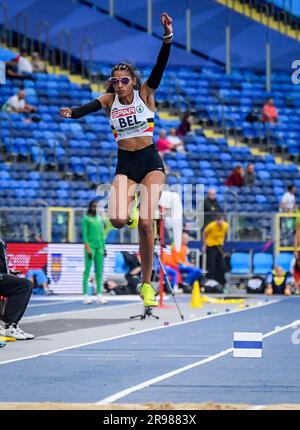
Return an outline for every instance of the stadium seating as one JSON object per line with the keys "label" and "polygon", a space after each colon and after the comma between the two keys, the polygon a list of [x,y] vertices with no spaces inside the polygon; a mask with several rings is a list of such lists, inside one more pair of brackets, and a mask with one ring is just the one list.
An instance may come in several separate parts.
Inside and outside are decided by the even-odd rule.
{"label": "stadium seating", "polygon": [[265,275],[271,271],[272,271],[274,267],[282,267],[284,271],[290,271],[290,265],[293,258],[293,254],[288,252],[282,252],[277,255],[275,259],[275,265],[273,268],[273,257],[271,254],[261,253],[255,253],[253,256],[253,260],[251,263],[251,258],[249,253],[239,252],[233,252],[230,257],[230,262],[231,270],[227,275],[227,279],[231,281],[235,279],[248,278],[254,274],[257,275]]}
{"label": "stadium seating", "polygon": [[244,253],[236,252],[231,254],[230,260],[231,268],[231,274],[247,274],[252,271],[251,270],[251,266],[250,257],[249,253]]}
{"label": "stadium seating", "polygon": [[271,254],[263,253],[255,253],[253,257],[253,273],[259,275],[265,275],[273,269],[273,257]]}
{"label": "stadium seating", "polygon": [[[25,115],[0,112],[0,120],[3,154],[0,163],[0,177],[5,190],[0,197],[2,204],[7,207],[33,204],[38,199],[45,200],[48,205],[60,205],[63,200],[68,207],[86,207],[89,201],[95,194],[95,184],[111,182],[115,171],[117,146],[104,113],[100,112],[74,121],[61,118],[58,113],[60,107],[79,104],[98,96],[88,87],[71,83],[66,75],[49,74],[36,74],[36,81],[26,80],[22,82],[8,79],[0,95],[1,105],[24,84],[26,96],[39,106],[40,122],[27,123]],[[278,164],[273,155],[254,155],[248,146],[230,146],[226,138],[207,138],[200,127],[192,134],[184,137],[186,153],[165,153],[164,160],[169,171],[180,174],[180,183],[204,184],[205,193],[210,186],[215,187],[219,202],[225,203],[224,195],[229,188],[223,185],[234,165],[239,163],[245,166],[250,162],[254,164],[257,177],[255,187],[243,187],[237,190],[237,198],[227,192],[226,207],[229,212],[237,209],[243,213],[268,213],[278,210],[280,199],[290,183],[300,184],[300,176],[296,164]],[[264,96],[262,76],[250,71],[234,71],[229,77],[218,69],[209,68],[197,69],[186,67],[169,68],[166,72],[159,90],[161,100],[176,106],[176,94],[168,90],[176,73],[183,96],[183,109],[188,108],[187,97],[193,101],[200,118],[200,110],[206,112],[207,118],[222,122],[222,113],[215,96],[216,90],[228,98],[228,104],[224,106],[225,120],[235,119],[235,123],[249,139],[254,127],[244,119],[259,95],[263,101]],[[297,89],[287,83],[286,75],[275,72],[274,76],[275,88],[282,88],[275,98],[283,115],[282,124],[289,124],[289,130],[281,128],[281,122],[273,133],[281,133],[287,142],[294,140],[289,149],[293,148],[300,130],[299,109],[284,107],[286,93],[298,94]],[[156,113],[154,139],[158,138],[159,131],[163,128],[168,129],[179,126],[179,120],[162,119]],[[262,225],[264,219],[249,219],[248,226]],[[169,184],[178,182],[175,176],[168,177]],[[196,189],[193,189],[192,204],[196,205]],[[143,67],[144,76],[150,73],[150,67]],[[23,181],[16,192],[15,180]],[[271,225],[264,225],[266,232],[270,234]],[[103,69],[109,73],[109,67],[104,65]],[[197,98],[204,96],[205,102]]]}

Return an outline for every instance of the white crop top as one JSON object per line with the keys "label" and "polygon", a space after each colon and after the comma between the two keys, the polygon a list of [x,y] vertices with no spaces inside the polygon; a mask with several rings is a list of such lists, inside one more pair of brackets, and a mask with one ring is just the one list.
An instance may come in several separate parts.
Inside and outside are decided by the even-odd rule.
{"label": "white crop top", "polygon": [[142,136],[153,136],[154,124],[154,113],[146,105],[140,96],[138,90],[134,90],[134,95],[133,102],[127,106],[120,103],[118,95],[116,93],[111,109],[109,120],[112,131],[117,142],[120,140],[130,138]]}

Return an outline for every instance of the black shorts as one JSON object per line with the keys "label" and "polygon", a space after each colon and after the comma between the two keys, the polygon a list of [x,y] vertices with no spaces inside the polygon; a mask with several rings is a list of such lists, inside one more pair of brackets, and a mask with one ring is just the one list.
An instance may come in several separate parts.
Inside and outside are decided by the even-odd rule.
{"label": "black shorts", "polygon": [[127,151],[122,149],[118,149],[118,160],[116,168],[116,175],[121,174],[126,175],[130,179],[139,184],[147,174],[152,171],[160,171],[165,173],[163,162],[154,144],[152,144],[138,151]]}

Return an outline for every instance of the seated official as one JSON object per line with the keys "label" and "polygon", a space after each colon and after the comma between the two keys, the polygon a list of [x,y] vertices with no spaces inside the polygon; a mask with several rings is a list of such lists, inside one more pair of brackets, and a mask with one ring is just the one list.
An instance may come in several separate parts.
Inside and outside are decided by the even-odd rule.
{"label": "seated official", "polygon": [[291,295],[292,291],[292,277],[290,273],[283,271],[282,267],[276,267],[273,271],[268,274],[266,280],[266,286],[265,293],[268,295],[278,294]]}

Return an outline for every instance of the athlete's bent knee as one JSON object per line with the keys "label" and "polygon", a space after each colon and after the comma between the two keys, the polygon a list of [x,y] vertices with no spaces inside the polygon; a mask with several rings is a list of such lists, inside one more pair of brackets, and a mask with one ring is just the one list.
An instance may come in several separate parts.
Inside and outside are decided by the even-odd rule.
{"label": "athlete's bent knee", "polygon": [[120,229],[124,227],[126,223],[127,220],[125,219],[110,219],[110,221],[113,226],[114,227],[118,229]]}

